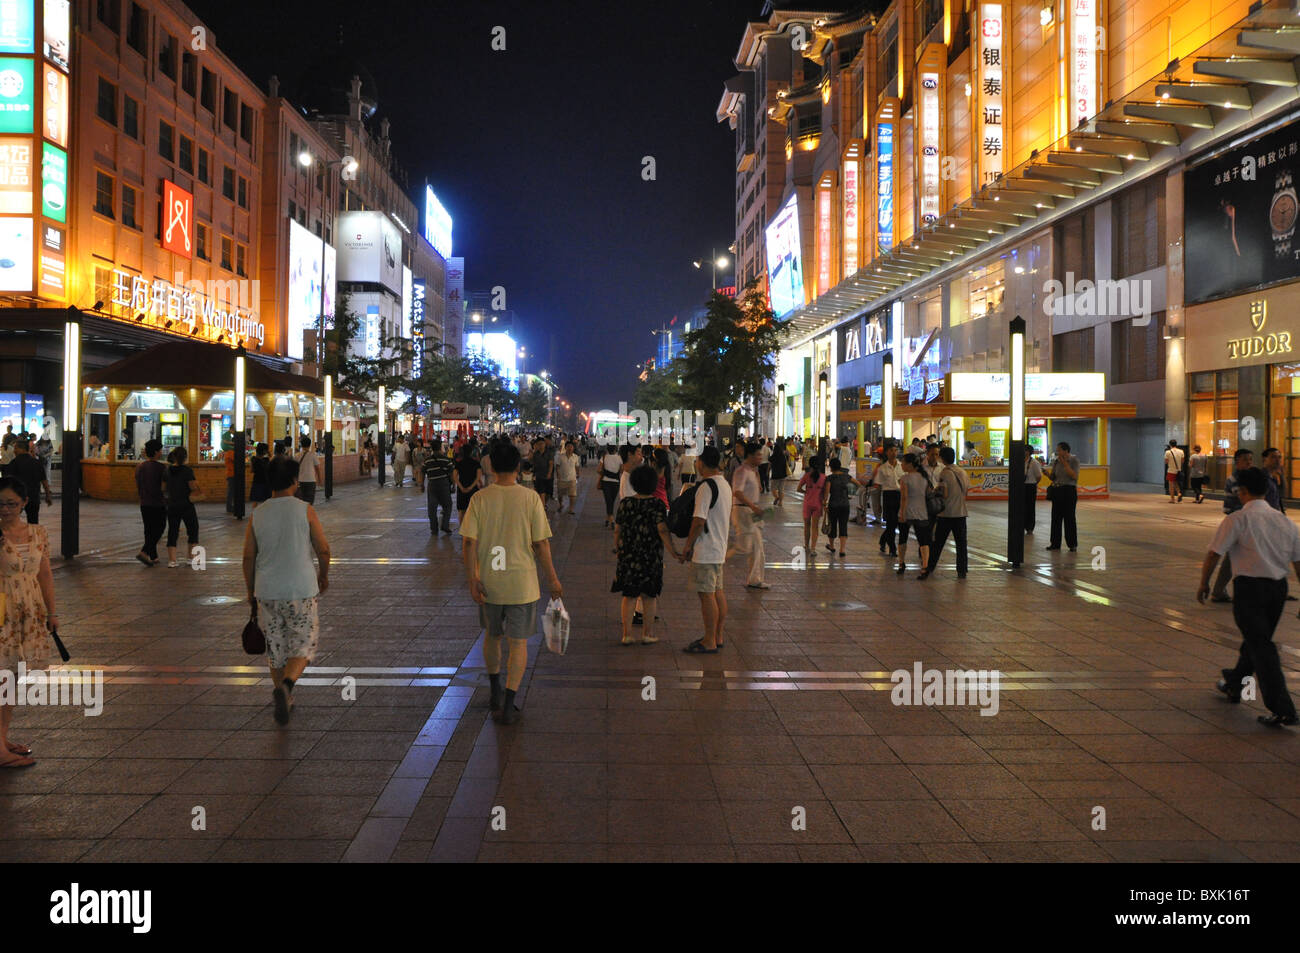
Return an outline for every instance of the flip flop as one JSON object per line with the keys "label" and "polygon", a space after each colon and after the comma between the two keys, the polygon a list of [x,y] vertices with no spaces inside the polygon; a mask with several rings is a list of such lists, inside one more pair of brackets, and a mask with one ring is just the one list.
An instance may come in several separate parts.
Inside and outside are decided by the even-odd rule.
{"label": "flip flop", "polygon": [[30,767],[37,763],[29,757],[19,757],[9,761],[0,762],[0,769],[13,769]]}
{"label": "flip flop", "polygon": [[711,649],[704,646],[702,639],[697,639],[684,648],[683,652],[687,654],[717,654],[718,648]]}
{"label": "flip flop", "polygon": [[23,757],[31,755],[32,750],[29,746],[13,742],[7,743],[7,750],[11,753]]}

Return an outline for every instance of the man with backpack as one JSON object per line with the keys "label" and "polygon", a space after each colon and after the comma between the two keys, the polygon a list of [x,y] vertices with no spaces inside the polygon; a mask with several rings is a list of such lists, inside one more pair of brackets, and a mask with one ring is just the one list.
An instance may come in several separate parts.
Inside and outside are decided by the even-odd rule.
{"label": "man with backpack", "polygon": [[689,654],[715,654],[722,645],[722,630],[727,610],[723,584],[732,502],[731,487],[720,477],[721,454],[715,446],[708,446],[701,451],[696,464],[699,479],[679,496],[670,515],[670,527],[675,535],[681,536],[681,510],[690,505],[691,522],[681,560],[691,562],[693,588],[699,594],[704,627],[704,636],[694,641],[683,650]]}

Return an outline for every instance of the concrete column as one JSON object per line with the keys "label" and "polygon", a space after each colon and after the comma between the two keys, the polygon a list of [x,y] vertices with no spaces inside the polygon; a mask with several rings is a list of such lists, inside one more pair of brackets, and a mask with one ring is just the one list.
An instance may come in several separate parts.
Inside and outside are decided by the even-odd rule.
{"label": "concrete column", "polygon": [[1165,190],[1166,230],[1166,335],[1165,408],[1166,440],[1175,439],[1181,444],[1189,443],[1189,420],[1188,381],[1185,359],[1185,332],[1184,307],[1185,301],[1183,177],[1182,167],[1177,167],[1166,176]]}

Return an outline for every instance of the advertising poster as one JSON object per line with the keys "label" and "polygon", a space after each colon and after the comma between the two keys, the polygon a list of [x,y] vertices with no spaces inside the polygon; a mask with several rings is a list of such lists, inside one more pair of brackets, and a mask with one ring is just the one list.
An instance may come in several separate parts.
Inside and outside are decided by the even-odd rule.
{"label": "advertising poster", "polygon": [[0,0],[0,53],[34,54],[35,48],[34,0]]}
{"label": "advertising poster", "polygon": [[29,134],[33,132],[34,88],[34,60],[0,56],[0,133]]}
{"label": "advertising poster", "polygon": [[409,340],[411,336],[412,326],[411,311],[412,303],[412,272],[408,267],[402,266],[402,328],[401,335],[404,340]]}
{"label": "advertising poster", "polygon": [[367,359],[377,359],[380,355],[380,317],[378,305],[368,305],[366,310],[365,323],[365,355]]}
{"label": "advertising poster", "polygon": [[450,215],[441,204],[431,187],[426,186],[424,237],[441,257],[445,260],[451,256],[453,222]]}
{"label": "advertising poster", "polygon": [[26,137],[0,137],[0,214],[31,214],[33,198],[32,174],[32,148],[31,139]]}
{"label": "advertising poster", "polygon": [[338,281],[380,283],[399,296],[402,290],[402,250],[400,237],[396,226],[381,212],[364,211],[340,213],[337,230],[339,236]]}
{"label": "advertising poster", "polygon": [[334,326],[336,295],[337,252],[333,245],[325,245],[325,304],[326,326],[331,330]]}
{"label": "advertising poster", "polygon": [[876,139],[878,211],[877,218],[877,249],[879,254],[887,254],[892,250],[894,217],[893,210],[893,125],[889,123],[878,123]]}
{"label": "advertising poster", "polygon": [[804,288],[801,261],[801,244],[797,202],[797,196],[792,195],[766,229],[766,243],[769,278],[769,291],[771,307],[779,318],[804,305]]}
{"label": "advertising poster", "polygon": [[303,331],[317,328],[321,307],[322,240],[290,218],[289,272],[286,353],[290,358],[303,359]]}
{"label": "advertising poster", "polygon": [[46,63],[43,67],[45,93],[43,106],[44,116],[43,134],[49,140],[66,149],[68,144],[69,103],[69,81],[65,75]]}
{"label": "advertising poster", "polygon": [[66,267],[65,256],[66,234],[65,230],[49,223],[43,223],[41,231],[41,243],[39,251],[39,292],[46,297],[61,299],[66,298]]}
{"label": "advertising poster", "polygon": [[33,254],[33,219],[29,217],[15,218],[0,218],[0,291],[32,292]]}
{"label": "advertising poster", "polygon": [[1300,124],[1293,122],[1189,169],[1184,172],[1184,204],[1186,247],[1185,294],[1187,303],[1198,302],[1300,277],[1300,244],[1296,240],[1298,202],[1295,175],[1300,166]]}
{"label": "advertising poster", "polygon": [[42,214],[47,218],[60,223],[66,222],[67,208],[67,152],[47,143],[43,145],[42,164]]}
{"label": "advertising poster", "polygon": [[45,58],[56,65],[66,73],[69,68],[70,35],[70,0],[44,0],[44,28],[43,51]]}

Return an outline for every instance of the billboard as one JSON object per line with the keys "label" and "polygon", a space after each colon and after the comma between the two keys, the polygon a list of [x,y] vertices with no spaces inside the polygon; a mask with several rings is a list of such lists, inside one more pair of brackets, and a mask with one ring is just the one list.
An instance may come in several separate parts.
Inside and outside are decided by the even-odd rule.
{"label": "billboard", "polygon": [[381,351],[381,338],[380,327],[381,321],[378,304],[367,305],[364,324],[365,338],[365,357],[370,360],[379,359]]}
{"label": "billboard", "polygon": [[42,67],[44,75],[44,101],[43,108],[44,118],[43,133],[45,137],[61,147],[67,149],[68,139],[69,109],[69,81],[67,77],[52,66],[46,64]]}
{"label": "billboard", "polygon": [[0,292],[31,292],[33,272],[33,219],[29,217],[0,218]]}
{"label": "billboard", "polygon": [[892,250],[894,221],[893,204],[893,123],[881,122],[877,124],[876,141],[878,207],[877,212],[877,251],[881,254],[887,254]]}
{"label": "billboard", "polygon": [[448,313],[462,314],[465,292],[465,270],[464,257],[448,258],[445,276],[446,301]]}
{"label": "billboard", "polygon": [[[330,262],[332,248],[323,244],[322,240],[306,228],[289,218],[290,227],[289,246],[289,264],[286,355],[292,358],[303,359],[303,330],[317,328],[322,310],[322,287],[324,287],[324,314],[332,316],[334,295]],[[324,282],[322,286],[322,251],[325,251]]]}
{"label": "billboard", "polygon": [[29,137],[0,137],[0,214],[31,214],[33,196],[32,143]]}
{"label": "billboard", "polygon": [[797,202],[797,196],[792,195],[765,230],[771,308],[780,317],[804,305],[804,288],[801,261],[801,244]]}
{"label": "billboard", "polygon": [[515,388],[518,380],[517,359],[517,344],[508,332],[485,332],[474,331],[466,334],[466,351],[472,353],[476,352],[497,363],[500,369],[500,375],[511,389]]}
{"label": "billboard", "polygon": [[70,30],[70,0],[44,0],[44,26],[43,51],[45,58],[65,72],[69,70]]}
{"label": "billboard", "polygon": [[452,218],[442,205],[430,186],[426,185],[424,237],[439,255],[445,260],[450,257],[452,249]]}
{"label": "billboard", "polygon": [[42,165],[42,213],[46,218],[65,224],[67,213],[68,171],[67,154],[64,150],[45,142],[43,146]]}
{"label": "billboard", "polygon": [[0,53],[35,54],[34,0],[0,0]]}
{"label": "billboard", "polygon": [[[1100,372],[1080,372],[1076,373],[1042,373],[1025,375],[1025,400],[1032,402],[1072,402],[1103,401],[1105,397],[1105,374]],[[950,375],[952,401],[1010,401],[1010,374],[995,372],[955,372]]]}
{"label": "billboard", "polygon": [[426,282],[424,278],[412,279],[411,308],[413,353],[412,370],[413,377],[419,379],[423,372],[424,329],[425,305],[427,291]]}
{"label": "billboard", "polygon": [[339,281],[377,283],[382,284],[396,295],[402,294],[402,248],[400,236],[396,227],[383,213],[372,211],[340,212],[336,229],[339,241],[337,277]]}
{"label": "billboard", "polygon": [[160,244],[166,250],[188,259],[193,258],[193,194],[170,181],[164,180],[163,189],[162,218],[160,236]]}
{"label": "billboard", "polygon": [[402,328],[401,335],[404,340],[410,340],[412,329],[412,317],[411,313],[413,293],[412,288],[413,275],[410,268],[403,265],[402,272]]}
{"label": "billboard", "polygon": [[66,243],[66,230],[44,222],[41,227],[41,243],[39,253],[39,266],[38,291],[43,296],[56,299],[65,299],[67,294],[65,253]]}
{"label": "billboard", "polygon": [[1300,123],[1292,122],[1186,170],[1183,176],[1186,249],[1185,299],[1189,304],[1228,295],[1251,288],[1300,278],[1300,243],[1295,239],[1299,200],[1294,176],[1300,171]]}
{"label": "billboard", "polygon": [[34,87],[34,60],[10,57],[0,57],[0,133],[33,133]]}

